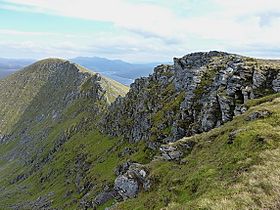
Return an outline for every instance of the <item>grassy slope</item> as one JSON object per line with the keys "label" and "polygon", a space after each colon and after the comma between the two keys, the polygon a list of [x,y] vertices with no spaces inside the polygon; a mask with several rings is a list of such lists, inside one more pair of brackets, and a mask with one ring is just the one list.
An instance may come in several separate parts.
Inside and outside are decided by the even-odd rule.
{"label": "grassy slope", "polygon": [[[27,201],[31,201],[35,200],[40,196],[46,196],[52,191],[52,195],[48,198],[54,201],[52,207],[67,209],[79,209],[79,201],[87,192],[86,200],[91,202],[98,192],[102,191],[106,184],[112,185],[115,179],[114,170],[118,164],[127,160],[128,158],[136,161],[145,163],[149,159],[148,154],[143,153],[143,144],[135,145],[132,147],[139,148],[139,151],[130,156],[119,157],[119,153],[123,151],[126,147],[132,146],[118,138],[110,138],[99,133],[94,127],[89,124],[86,129],[79,132],[70,138],[55,154],[54,158],[26,180],[20,181],[12,185],[8,183],[19,173],[18,169],[25,170],[20,167],[17,167],[16,163],[7,163],[1,171],[0,182],[0,186],[6,186],[5,191],[0,192],[1,203],[0,204],[0,209],[5,209],[16,203],[24,204]],[[77,119],[82,119],[82,115],[86,115],[89,113],[83,112],[77,117],[63,121],[53,132],[51,136],[55,135],[58,130],[64,129],[76,123]],[[80,173],[82,175],[79,186],[85,186],[90,183],[91,190],[79,191],[75,183]],[[83,165],[78,165],[77,160],[82,157],[82,163],[90,164],[87,170]],[[72,112],[73,107],[69,107],[69,111]],[[99,209],[111,204],[110,202]]]}
{"label": "grassy slope", "polygon": [[[280,205],[279,201],[280,195],[279,187],[280,185],[280,134],[279,130],[280,120],[280,95],[276,94],[263,98],[249,101],[248,106],[251,107],[247,113],[241,116],[236,117],[232,122],[227,123],[223,126],[206,133],[183,139],[180,141],[196,141],[197,144],[189,155],[186,155],[180,163],[157,160],[152,161],[148,166],[151,171],[151,177],[154,183],[154,187],[149,192],[141,193],[137,198],[126,201],[118,205],[115,209],[158,209],[162,208],[171,209],[279,209]],[[269,110],[273,114],[268,118],[251,121],[246,121],[245,118],[251,113],[258,110]],[[232,144],[228,144],[229,133],[236,130],[239,130]]]}
{"label": "grassy slope", "polygon": [[[86,192],[80,190],[87,182],[94,183],[94,178],[88,170],[83,168],[83,162],[87,161],[92,169],[91,163],[103,154],[105,155],[107,150],[119,142],[119,139],[111,139],[98,133],[93,127],[99,115],[118,95],[124,95],[129,88],[118,83],[102,77],[100,83],[103,89],[107,90],[105,94],[106,100],[97,100],[86,97],[82,97],[69,102],[65,101],[65,96],[80,89],[83,92],[90,91],[94,85],[90,80],[95,75],[80,66],[76,66],[80,73],[76,73],[76,69],[59,72],[55,69],[47,68],[43,65],[63,64],[65,60],[47,59],[34,64],[15,74],[1,81],[0,101],[0,118],[5,122],[0,125],[1,134],[10,134],[17,137],[0,145],[0,202],[0,209],[6,209],[19,204],[19,209],[30,209],[30,201],[35,201],[40,196],[53,200],[53,206],[76,209],[79,200]],[[63,135],[67,136],[66,142],[61,147],[56,147],[57,151],[52,152]],[[59,120],[52,120],[52,110],[59,111]],[[20,154],[27,165],[17,159],[12,158],[13,153]],[[27,142],[22,142],[22,136],[31,137]],[[24,175],[28,177],[15,181],[19,175]],[[87,75],[81,83],[78,78],[83,75]],[[43,113],[45,117],[41,120],[37,120]],[[73,68],[67,64],[65,68]],[[105,170],[100,165],[100,170]],[[102,184],[101,179],[97,184]],[[76,163],[80,159],[81,164]],[[5,157],[10,158],[8,162]],[[111,165],[115,167],[114,161]],[[93,174],[98,177],[98,173]],[[80,177],[80,181],[75,180]],[[100,187],[95,189],[100,191]]]}
{"label": "grassy slope", "polygon": [[[263,98],[249,101],[247,106],[251,107],[248,112],[221,127],[205,133],[181,140],[186,141],[192,140],[198,142],[190,154],[185,156],[181,162],[170,162],[159,160],[152,160],[152,152],[145,147],[143,142],[131,145],[119,138],[110,138],[99,133],[95,128],[94,123],[96,119],[92,114],[93,103],[89,100],[80,99],[64,110],[63,118],[52,130],[46,142],[48,151],[60,134],[81,123],[84,124],[79,132],[74,133],[59,149],[50,160],[25,180],[21,180],[13,184],[9,184],[17,175],[29,170],[16,161],[10,162],[0,162],[0,209],[6,209],[16,203],[21,203],[24,209],[25,202],[36,200],[40,196],[46,196],[53,201],[53,207],[60,209],[79,209],[79,203],[82,197],[85,201],[90,201],[107,185],[112,185],[115,178],[114,169],[120,163],[131,160],[146,164],[150,170],[150,176],[154,184],[150,191],[141,193],[137,198],[126,201],[117,205],[116,209],[158,209],[162,208],[173,209],[259,209],[270,208],[279,209],[279,194],[280,176],[279,166],[280,151],[279,142],[280,138],[279,127],[280,103],[279,95],[274,95]],[[249,122],[244,120],[251,112],[264,109],[269,110],[273,113],[270,117]],[[15,142],[0,146],[1,155],[15,146]],[[118,155],[127,147],[137,150],[134,154],[123,156]],[[230,132],[239,130],[233,144],[227,144]],[[44,124],[40,124],[33,128],[34,132],[43,128]],[[99,208],[103,209],[114,202],[113,199]],[[48,154],[42,153],[41,158]],[[82,191],[83,187],[90,188]]]}
{"label": "grassy slope", "polygon": [[[279,130],[280,100],[279,95],[272,96],[250,101],[247,105],[251,107],[248,112],[221,127],[205,133],[180,140],[183,141],[196,140],[197,144],[191,153],[187,155],[179,162],[170,162],[159,160],[154,160],[149,163],[151,156],[148,150],[144,151],[145,146],[141,144],[130,145],[118,138],[110,138],[101,134],[93,128],[89,127],[85,130],[74,135],[56,154],[52,162],[47,164],[40,170],[27,179],[11,187],[17,189],[18,194],[5,195],[5,199],[1,202],[0,207],[4,208],[4,205],[11,204],[16,200],[34,200],[51,192],[55,193],[50,196],[53,200],[53,207],[68,209],[79,209],[79,199],[85,194],[78,191],[74,183],[78,173],[76,162],[81,155],[86,158],[82,161],[90,164],[89,170],[86,170],[82,183],[90,181],[93,185],[86,198],[90,200],[107,185],[112,185],[115,178],[114,171],[116,165],[129,159],[147,164],[150,169],[150,176],[154,184],[150,191],[141,193],[138,197],[119,204],[116,209],[220,209],[279,209],[280,162],[279,164],[280,152],[279,146],[280,136]],[[273,113],[270,117],[247,122],[245,118],[251,113],[258,110],[268,110]],[[118,155],[126,147],[138,149],[136,153],[122,157]],[[240,130],[234,140],[233,144],[227,144],[229,133],[236,130]],[[98,208],[102,209],[112,204],[113,200]],[[20,193],[19,189],[24,189],[26,193]],[[42,177],[49,177],[43,181],[40,181]],[[2,176],[0,185],[4,185]],[[0,174],[5,177],[5,173]]]}

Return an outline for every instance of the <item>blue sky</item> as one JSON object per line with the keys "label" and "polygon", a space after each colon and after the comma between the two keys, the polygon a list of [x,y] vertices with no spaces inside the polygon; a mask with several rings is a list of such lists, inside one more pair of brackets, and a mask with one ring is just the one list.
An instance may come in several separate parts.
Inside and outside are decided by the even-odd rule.
{"label": "blue sky", "polygon": [[243,54],[251,56],[269,58],[280,58],[280,2],[276,0],[171,0],[78,0],[0,0],[0,57],[25,58],[36,58],[55,57],[70,58],[78,56],[98,56],[135,62],[170,61],[174,56],[178,57],[191,52],[199,51],[220,50]]}

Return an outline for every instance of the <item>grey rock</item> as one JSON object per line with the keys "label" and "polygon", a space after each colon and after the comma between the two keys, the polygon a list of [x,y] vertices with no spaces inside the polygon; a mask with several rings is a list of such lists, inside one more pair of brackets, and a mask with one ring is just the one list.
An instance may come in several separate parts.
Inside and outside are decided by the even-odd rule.
{"label": "grey rock", "polygon": [[271,115],[272,113],[270,111],[266,110],[262,110],[254,112],[249,115],[248,116],[246,119],[247,121],[251,121],[253,120],[265,118]]}
{"label": "grey rock", "polygon": [[160,144],[159,142],[153,142],[149,141],[148,143],[147,141],[147,147],[150,149],[155,151],[159,148]]}
{"label": "grey rock", "polygon": [[275,92],[280,92],[280,73],[279,73],[276,78],[272,81],[272,86],[274,87],[272,87]]}
{"label": "grey rock", "polygon": [[263,86],[266,80],[266,76],[265,76],[263,71],[260,69],[258,69],[254,71],[253,76],[253,87],[255,88],[259,88]]}
{"label": "grey rock", "polygon": [[135,197],[138,194],[139,190],[139,185],[137,181],[133,176],[126,175],[122,175],[118,177],[117,178],[115,181],[115,189],[121,196],[124,200]]}
{"label": "grey rock", "polygon": [[167,160],[179,160],[180,156],[181,158],[183,154],[181,151],[177,150],[177,148],[173,146],[169,145],[162,145],[160,148],[160,152],[162,153],[162,157]]}
{"label": "grey rock", "polygon": [[13,206],[10,208],[15,210],[24,209],[41,210],[55,210],[55,208],[52,208],[52,198],[51,200],[52,195],[47,195],[45,196],[39,196],[36,200],[21,202],[23,203],[13,205]]}
{"label": "grey rock", "polygon": [[248,86],[246,86],[243,90],[242,88],[243,102],[244,103],[246,103],[249,99],[253,99],[254,98],[252,94],[252,88]]}
{"label": "grey rock", "polygon": [[193,141],[186,140],[182,139],[182,140],[176,143],[177,144],[172,143],[164,145],[161,145],[160,149],[161,155],[164,159],[169,161],[174,160],[178,161],[179,160],[183,157],[183,155],[191,151],[195,145],[195,142]]}
{"label": "grey rock", "polygon": [[117,176],[121,175],[125,173],[129,170],[129,167],[133,164],[134,164],[133,162],[129,161],[127,161],[120,165],[115,168],[115,173]]}
{"label": "grey rock", "polygon": [[242,104],[243,105],[237,105],[235,106],[234,115],[237,116],[242,114],[246,112],[247,111],[247,107],[246,106]]}
{"label": "grey rock", "polygon": [[2,144],[8,142],[9,138],[9,135],[5,134],[0,134],[0,144]]}
{"label": "grey rock", "polygon": [[57,120],[60,116],[60,112],[55,110],[53,110],[52,113],[52,120]]}
{"label": "grey rock", "polygon": [[228,142],[228,144],[232,144],[234,142],[236,135],[240,132],[238,131],[233,131],[229,133],[228,138],[227,144]]}
{"label": "grey rock", "polygon": [[136,197],[139,192],[142,189],[147,191],[150,187],[150,181],[148,178],[148,171],[143,165],[135,163],[132,163],[126,171],[127,172],[124,172],[125,170],[116,178],[114,186],[114,190],[120,195],[123,200],[130,198]]}
{"label": "grey rock", "polygon": [[220,108],[221,114],[221,118],[222,122],[226,122],[231,120],[233,118],[234,112],[233,114],[234,108],[234,103],[233,98],[223,93],[221,94],[217,94],[218,101]]}
{"label": "grey rock", "polygon": [[114,198],[117,196],[117,192],[113,189],[108,186],[106,186],[103,191],[98,194],[94,199],[92,203],[93,206],[97,206],[101,205]]}
{"label": "grey rock", "polygon": [[[132,84],[129,92],[124,98],[120,98],[112,104],[107,114],[103,119],[100,127],[103,132],[114,136],[118,136],[122,135],[132,143],[144,140],[148,142],[154,142],[163,143],[174,142],[184,137],[210,130],[232,120],[234,116],[242,114],[247,110],[245,104],[248,100],[260,97],[275,92],[280,92],[280,74],[278,65],[269,65],[264,61],[216,51],[189,54],[181,58],[174,58],[174,65],[161,65],[155,68],[154,73],[148,77],[138,79]],[[176,106],[172,103],[177,100]]]}
{"label": "grey rock", "polygon": [[43,121],[45,119],[45,115],[44,114],[40,114],[42,115],[38,115],[36,118],[36,121],[39,122]]}
{"label": "grey rock", "polygon": [[217,92],[215,91],[213,91],[211,95],[205,100],[207,101],[203,101],[203,106],[201,114],[201,127],[203,131],[208,131],[213,128],[216,127],[219,120],[220,107],[223,111],[224,107],[221,107],[218,100],[217,99]]}

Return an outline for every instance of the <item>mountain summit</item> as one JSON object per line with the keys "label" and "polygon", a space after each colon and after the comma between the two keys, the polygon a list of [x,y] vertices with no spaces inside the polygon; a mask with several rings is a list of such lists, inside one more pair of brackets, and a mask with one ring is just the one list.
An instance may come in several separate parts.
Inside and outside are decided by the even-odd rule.
{"label": "mountain summit", "polygon": [[78,65],[62,59],[48,59],[37,62],[10,76],[0,82],[0,209],[107,209],[185,209],[279,209],[279,195],[280,175],[279,171],[280,147],[279,122],[280,106],[280,62],[275,60],[261,60],[222,52],[213,51],[189,54],[181,58],[174,58],[174,65],[159,65],[149,77],[139,78],[129,88],[97,73],[92,73]]}
{"label": "mountain summit", "polygon": [[93,73],[83,67],[65,60],[57,59],[44,59],[46,60],[39,61],[25,68],[21,71],[12,75],[6,79],[0,81],[0,85],[1,89],[0,94],[1,100],[0,104],[1,114],[1,118],[0,127],[2,132],[9,129],[11,124],[13,124],[30,108],[33,114],[44,116],[46,116],[42,118],[57,117],[62,114],[64,108],[77,99],[82,98],[89,98],[99,100],[109,104],[119,96],[124,96],[128,89],[127,87],[110,79],[104,77],[97,73]]}

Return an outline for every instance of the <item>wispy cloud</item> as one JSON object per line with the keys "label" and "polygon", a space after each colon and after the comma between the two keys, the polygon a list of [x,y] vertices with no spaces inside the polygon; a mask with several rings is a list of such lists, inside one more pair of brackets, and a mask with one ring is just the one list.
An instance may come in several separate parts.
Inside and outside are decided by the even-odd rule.
{"label": "wispy cloud", "polygon": [[[167,55],[177,55],[188,51],[207,50],[213,49],[243,52],[250,51],[252,55],[259,54],[264,54],[260,52],[263,48],[266,55],[269,55],[269,50],[264,49],[273,49],[274,46],[280,46],[280,39],[278,34],[280,30],[280,2],[275,0],[206,0],[207,6],[199,1],[184,0],[164,1],[151,1],[143,0],[139,1],[119,0],[106,0],[102,1],[86,0],[73,1],[61,0],[4,0],[0,7],[11,10],[40,13],[90,20],[108,22],[112,23],[122,34],[105,34],[101,37],[97,34],[92,36],[92,40],[80,44],[75,40],[74,42],[78,47],[85,46],[83,53],[97,53],[99,52],[115,54],[119,49],[119,56],[130,58],[134,55],[135,59],[139,57],[143,60],[145,55],[155,57],[153,53],[159,53],[161,57],[165,59]],[[0,30],[0,34],[5,33],[28,35],[35,36],[44,36],[49,33],[33,32],[21,32]],[[49,36],[56,36],[50,32]],[[254,53],[252,53],[252,46],[254,46]],[[197,9],[197,5],[202,10]],[[111,50],[105,50],[106,47]],[[81,50],[75,50],[77,53]],[[68,38],[72,38],[70,34]]]}

